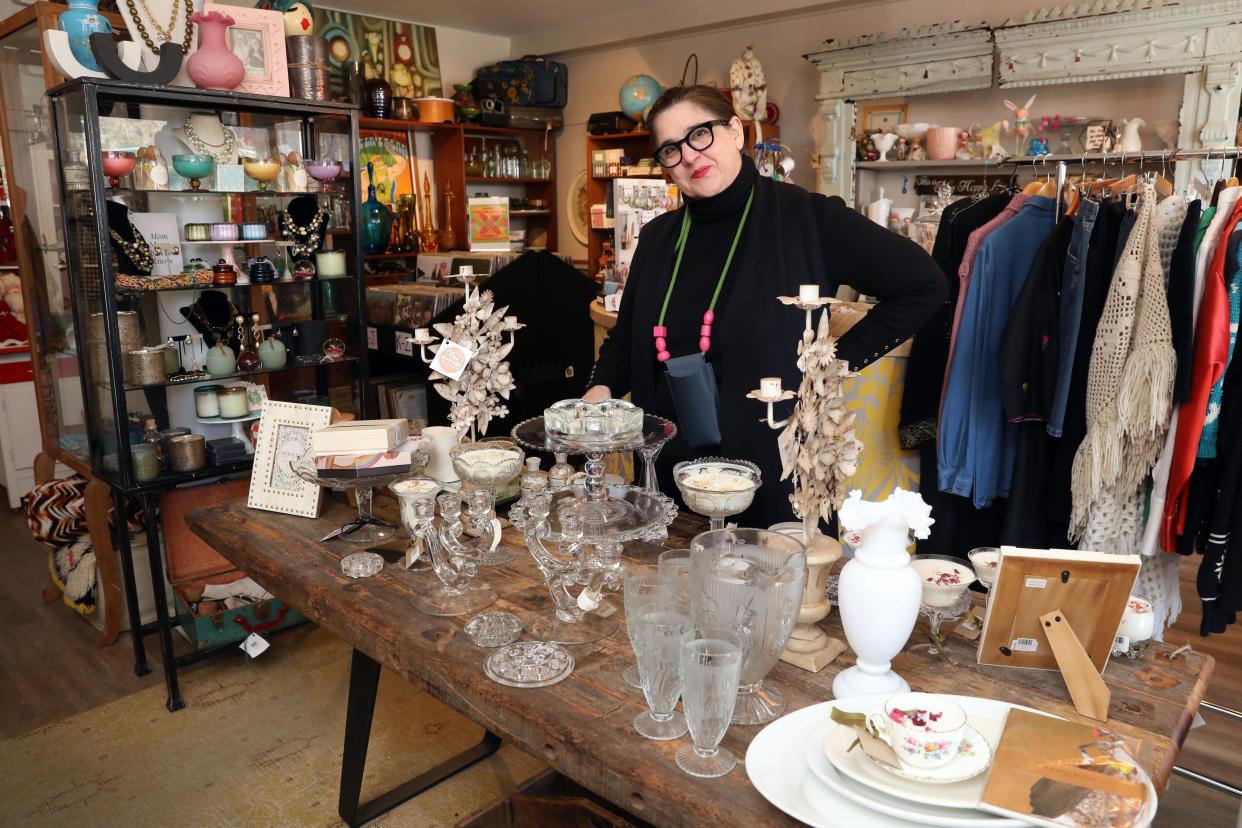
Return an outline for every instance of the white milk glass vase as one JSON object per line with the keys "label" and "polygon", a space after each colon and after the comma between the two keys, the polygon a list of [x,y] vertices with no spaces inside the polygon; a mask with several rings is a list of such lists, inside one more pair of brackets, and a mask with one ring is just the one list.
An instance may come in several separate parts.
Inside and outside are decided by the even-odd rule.
{"label": "white milk glass vase", "polygon": [[920,577],[912,565],[907,549],[910,533],[921,539],[928,537],[931,523],[930,508],[918,494],[898,488],[883,502],[864,501],[859,490],[852,491],[838,514],[843,528],[862,534],[862,543],[841,572],[838,590],[838,605],[846,637],[857,658],[856,665],[838,674],[833,683],[833,694],[838,699],[877,694],[891,694],[909,691],[908,683],[891,669],[891,661],[905,646],[917,620],[922,592]]}

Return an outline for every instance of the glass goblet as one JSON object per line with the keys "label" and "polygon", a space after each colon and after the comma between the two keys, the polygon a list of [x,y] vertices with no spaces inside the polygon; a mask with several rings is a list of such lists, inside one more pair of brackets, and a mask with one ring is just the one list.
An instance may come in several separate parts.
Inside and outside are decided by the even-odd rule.
{"label": "glass goblet", "polygon": [[925,651],[930,655],[939,655],[945,640],[939,631],[943,621],[960,619],[970,605],[968,589],[975,579],[973,572],[960,559],[939,555],[914,555],[911,560],[912,565],[919,574],[922,585],[921,609],[930,622],[930,631],[929,643],[914,645],[910,651]]}
{"label": "glass goblet", "polygon": [[137,157],[136,153],[128,151],[112,150],[106,150],[101,153],[102,169],[108,177],[108,186],[115,189],[121,186],[120,179],[131,173],[136,165]]}
{"label": "glass goblet", "polygon": [[[639,648],[637,637],[638,622],[637,613],[640,607],[655,600],[671,601],[673,597],[673,581],[650,567],[628,566],[625,573],[623,598],[627,630],[632,647],[637,654]],[[623,680],[631,687],[641,689],[642,685],[637,663],[626,668],[623,674]]]}
{"label": "glass goblet", "polygon": [[675,549],[662,552],[658,557],[657,562],[659,574],[670,578],[674,581],[675,597],[679,606],[688,611],[691,603],[690,598],[690,566],[691,554],[689,549]]}
{"label": "glass goblet", "polygon": [[731,720],[737,699],[742,657],[741,642],[732,631],[721,628],[696,628],[682,637],[680,658],[684,715],[693,743],[677,752],[676,759],[678,766],[691,776],[711,778],[728,774],[736,765],[736,759],[730,751],[719,746]]}
{"label": "glass goblet", "polygon": [[649,708],[634,719],[634,729],[647,739],[665,741],[678,738],[687,732],[686,720],[674,710],[681,693],[680,653],[682,636],[690,629],[690,618],[677,610],[669,599],[644,604],[637,610],[636,651],[643,692]]}
{"label": "glass goblet", "polygon": [[188,181],[191,190],[199,190],[202,183],[201,179],[208,177],[214,169],[214,157],[209,154],[173,154],[172,159],[172,164],[175,171]]}
{"label": "glass goblet", "polygon": [[264,192],[271,191],[270,182],[274,180],[281,174],[281,163],[279,159],[273,158],[244,158],[243,163],[244,174],[258,183],[258,190]]}
{"label": "glass goblet", "polygon": [[761,473],[756,465],[747,461],[711,457],[677,463],[673,471],[674,479],[687,506],[693,511],[710,518],[710,530],[724,529],[727,518],[745,511],[751,505],[755,492],[761,484]]}
{"label": "glass goblet", "polygon": [[968,558],[974,570],[976,578],[989,592],[989,597],[999,571],[999,560],[1000,550],[995,547],[980,547],[971,550],[968,554]]}
{"label": "glass goblet", "polygon": [[323,159],[306,159],[304,163],[308,175],[320,184],[321,191],[327,191],[329,184],[342,174],[343,165],[339,160]]}

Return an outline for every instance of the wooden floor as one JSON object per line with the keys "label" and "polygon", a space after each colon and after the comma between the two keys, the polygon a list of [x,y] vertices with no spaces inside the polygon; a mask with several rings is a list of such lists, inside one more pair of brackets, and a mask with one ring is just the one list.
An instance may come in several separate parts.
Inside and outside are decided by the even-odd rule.
{"label": "wooden floor", "polygon": [[[5,512],[0,517],[0,628],[4,630],[0,668],[0,739],[16,735],[99,705],[162,681],[157,638],[147,639],[152,673],[140,679],[134,676],[128,636],[105,650],[94,646],[95,629],[62,603],[44,603],[40,594],[48,582],[46,552],[30,538],[22,516]],[[1216,671],[1207,695],[1208,700],[1236,709],[1242,706],[1242,627],[1233,629],[1226,635],[1203,639],[1198,636],[1199,604],[1192,588],[1199,559],[1186,559],[1181,572],[1186,609],[1179,624],[1165,636],[1170,642],[1187,643],[1216,657]],[[1242,722],[1205,711],[1206,726],[1192,731],[1177,764],[1242,788]],[[1239,800],[1176,776],[1162,799],[1156,825],[1168,828],[1231,828],[1239,825]],[[304,629],[281,636],[280,646],[297,646]],[[191,683],[195,671],[212,669],[210,660],[182,672],[184,680]],[[240,653],[220,657],[240,658]]]}

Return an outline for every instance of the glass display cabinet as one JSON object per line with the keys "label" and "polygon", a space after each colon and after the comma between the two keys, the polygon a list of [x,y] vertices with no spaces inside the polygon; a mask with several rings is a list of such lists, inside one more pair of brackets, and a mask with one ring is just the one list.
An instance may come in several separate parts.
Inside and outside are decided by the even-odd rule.
{"label": "glass display cabinet", "polygon": [[[359,312],[364,306],[357,214],[360,198],[351,160],[358,157],[357,110],[351,105],[85,79],[64,84],[48,92],[58,167],[72,319],[62,320],[64,350],[73,349],[81,375],[83,423],[79,431],[62,432],[61,441],[73,437],[93,473],[121,492],[146,495],[197,480],[246,471],[251,463],[250,431],[265,398],[327,403],[364,417],[367,346]],[[201,446],[233,436],[247,449],[215,457]]]}

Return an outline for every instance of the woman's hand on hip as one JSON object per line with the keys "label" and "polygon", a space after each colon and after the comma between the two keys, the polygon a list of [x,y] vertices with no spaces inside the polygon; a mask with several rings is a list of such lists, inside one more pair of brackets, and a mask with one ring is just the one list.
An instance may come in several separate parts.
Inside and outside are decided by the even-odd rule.
{"label": "woman's hand on hip", "polygon": [[590,403],[597,403],[612,398],[612,394],[610,388],[604,385],[595,385],[587,390],[582,397],[583,400]]}

